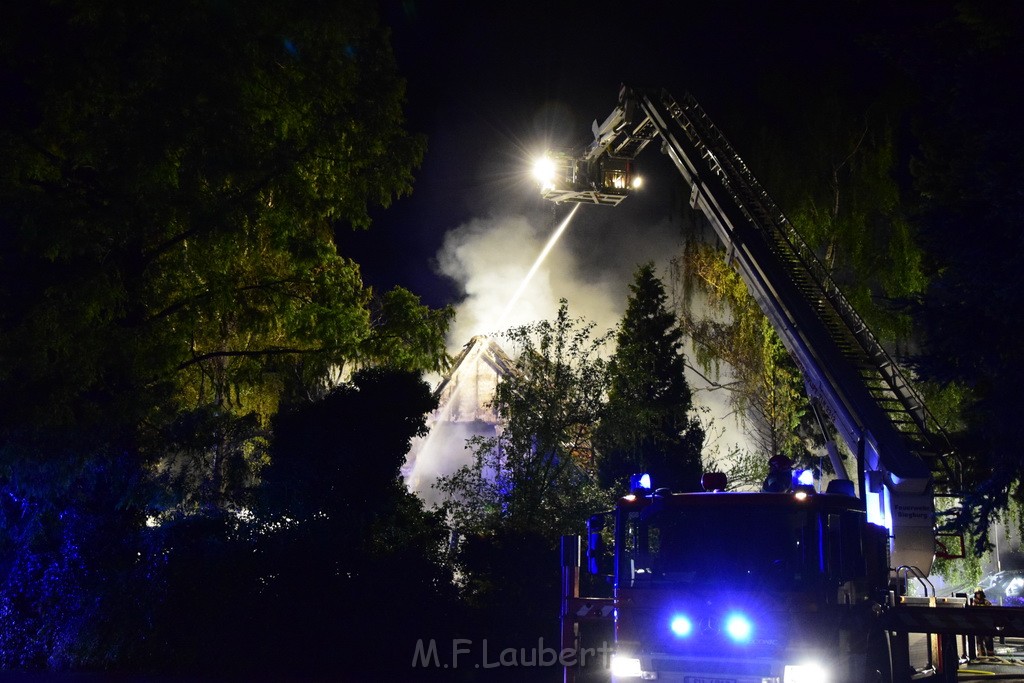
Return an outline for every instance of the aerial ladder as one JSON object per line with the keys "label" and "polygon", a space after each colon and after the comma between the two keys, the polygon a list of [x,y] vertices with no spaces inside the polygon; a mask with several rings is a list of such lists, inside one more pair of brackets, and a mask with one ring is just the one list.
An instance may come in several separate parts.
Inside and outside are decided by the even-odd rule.
{"label": "aerial ladder", "polygon": [[[845,541],[831,531],[832,512],[819,525],[831,550],[820,566],[827,577],[851,558],[888,576],[887,597],[878,596],[886,581],[866,580],[867,595],[852,593],[810,600],[826,613],[856,612],[858,605],[873,604],[868,632],[886,634],[878,648],[869,634],[866,652],[872,657],[884,651],[879,681],[917,680],[956,681],[960,657],[955,639],[988,635],[1024,635],[1024,608],[974,607],[963,597],[938,597],[928,578],[936,554],[950,556],[937,541],[935,495],[955,496],[963,491],[962,470],[945,433],[901,369],[851,305],[814,252],[758,182],[750,170],[692,96],[678,100],[664,90],[621,87],[617,106],[603,123],[593,122],[593,141],[580,153],[551,154],[538,172],[543,197],[553,202],[617,206],[640,184],[634,159],[652,142],[657,142],[689,185],[691,207],[701,211],[725,248],[727,259],[738,272],[801,371],[838,479],[836,493],[855,490],[866,522],[855,546],[834,553]],[[613,680],[649,677],[647,667],[676,666],[665,678],[704,676],[711,666],[762,666],[737,651],[715,659],[689,658],[680,640],[665,647],[659,636],[620,643],[621,626],[638,625],[661,609],[642,589],[637,561],[647,550],[630,542],[631,524],[645,525],[645,513],[632,508],[676,506],[681,517],[703,507],[691,494],[662,495],[637,491],[620,499],[615,510],[590,519],[615,519],[613,598],[579,597],[579,537],[563,537],[563,648],[573,646],[576,625],[582,620],[615,618],[616,655],[627,669],[617,678],[613,656]],[[601,522],[589,529],[588,561],[593,574],[604,552]],[[856,490],[829,431],[827,421],[856,460]],[[668,602],[692,600],[695,591],[678,582],[664,593]],[[756,680],[789,681],[790,674],[774,670]],[[928,642],[923,665],[910,642]],[[727,507],[741,507],[746,499],[710,500]],[[869,552],[877,536],[888,558]],[[842,507],[840,499],[829,500],[832,485],[819,503]],[[746,681],[750,676],[729,674],[733,679]],[[572,668],[566,667],[566,680],[573,680]],[[832,637],[824,627],[824,641]]]}
{"label": "aerial ladder", "polygon": [[[690,205],[703,213],[725,248],[727,255],[802,372],[808,395],[817,411],[823,412],[856,460],[857,487],[870,521],[888,529],[892,568],[908,567],[917,575],[928,576],[936,549],[934,491],[958,489],[960,471],[947,437],[905,375],[840,290],[824,266],[692,96],[678,100],[666,91],[622,87],[616,108],[603,123],[593,124],[594,141],[580,154],[552,154],[542,181],[542,195],[550,201],[618,205],[638,183],[634,160],[651,142],[658,141],[690,188]],[[831,442],[828,453],[837,477],[848,478],[841,458]]]}

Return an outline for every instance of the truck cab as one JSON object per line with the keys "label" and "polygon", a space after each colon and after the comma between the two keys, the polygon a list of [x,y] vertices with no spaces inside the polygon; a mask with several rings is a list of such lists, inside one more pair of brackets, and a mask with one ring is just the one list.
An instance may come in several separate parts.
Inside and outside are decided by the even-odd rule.
{"label": "truck cab", "polygon": [[[676,493],[638,490],[618,500],[614,510],[591,519],[589,552],[592,571],[604,569],[614,582],[615,650],[611,665],[613,681],[659,680],[692,683],[788,683],[884,680],[879,663],[889,661],[884,632],[877,624],[888,585],[887,531],[867,522],[861,503],[851,495],[818,493],[809,486],[783,493],[746,493],[732,492]],[[604,552],[610,537],[613,552]]]}

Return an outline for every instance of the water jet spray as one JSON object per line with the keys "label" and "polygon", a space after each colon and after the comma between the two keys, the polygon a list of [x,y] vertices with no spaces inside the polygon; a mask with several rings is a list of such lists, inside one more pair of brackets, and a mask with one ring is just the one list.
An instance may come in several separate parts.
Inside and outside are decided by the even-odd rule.
{"label": "water jet spray", "polygon": [[500,329],[504,326],[506,319],[528,286],[533,277],[563,233],[579,208],[580,204],[576,204],[568,215],[556,229],[513,295],[499,316],[496,327]]}

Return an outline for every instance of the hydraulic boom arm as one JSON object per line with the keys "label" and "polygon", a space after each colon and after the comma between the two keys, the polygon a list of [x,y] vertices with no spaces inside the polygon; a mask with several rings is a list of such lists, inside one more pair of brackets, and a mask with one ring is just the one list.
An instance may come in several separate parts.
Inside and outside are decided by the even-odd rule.
{"label": "hydraulic boom arm", "polygon": [[[618,106],[602,124],[593,124],[594,140],[580,156],[559,158],[560,177],[541,188],[545,197],[559,203],[566,201],[616,205],[625,197],[632,184],[632,160],[656,138],[690,187],[690,205],[702,211],[725,247],[728,257],[802,371],[810,398],[818,402],[851,452],[857,456],[859,489],[871,520],[890,529],[892,567],[913,566],[928,574],[934,554],[933,472],[948,486],[957,478],[949,446],[943,432],[907,380],[835,284],[816,257],[692,96],[677,102],[668,92],[622,88]],[[837,461],[837,474],[844,471]]]}

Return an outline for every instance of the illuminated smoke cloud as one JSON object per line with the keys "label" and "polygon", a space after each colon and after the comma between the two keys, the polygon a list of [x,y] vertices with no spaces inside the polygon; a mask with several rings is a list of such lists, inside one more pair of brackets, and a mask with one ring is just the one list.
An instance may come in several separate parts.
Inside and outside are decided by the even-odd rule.
{"label": "illuminated smoke cloud", "polygon": [[[476,334],[494,335],[513,327],[555,317],[561,297],[568,299],[570,313],[595,322],[601,330],[615,326],[621,309],[614,283],[586,277],[583,272],[596,264],[581,263],[572,250],[571,232],[579,226],[581,217],[568,227],[565,235],[552,249],[503,321],[499,319],[555,229],[551,222],[515,215],[475,220],[448,233],[437,262],[442,273],[461,284],[465,297],[456,305],[457,317],[449,336],[449,347],[457,349]],[[602,272],[608,266],[598,265]]]}
{"label": "illuminated smoke cloud", "polygon": [[[669,260],[679,252],[682,242],[681,229],[668,220],[632,223],[623,210],[584,205],[536,272],[505,321],[497,320],[560,222],[570,210],[560,206],[555,217],[550,212],[520,213],[479,218],[448,232],[437,258],[438,271],[460,284],[465,297],[456,304],[456,318],[449,335],[449,352],[456,355],[471,338],[480,334],[497,335],[509,328],[555,317],[561,297],[567,299],[570,315],[596,323],[595,335],[616,326],[624,312],[634,272],[638,266],[651,260],[667,285]],[[433,479],[470,462],[471,455],[462,444],[447,438],[421,442],[408,482],[411,488],[431,503],[437,495],[429,490]],[[697,392],[694,400],[713,403],[713,413],[725,412],[725,396],[720,401],[714,392]],[[740,432],[730,417],[716,423],[731,433],[722,439],[727,442]],[[689,378],[693,387],[701,383],[695,378]]]}

